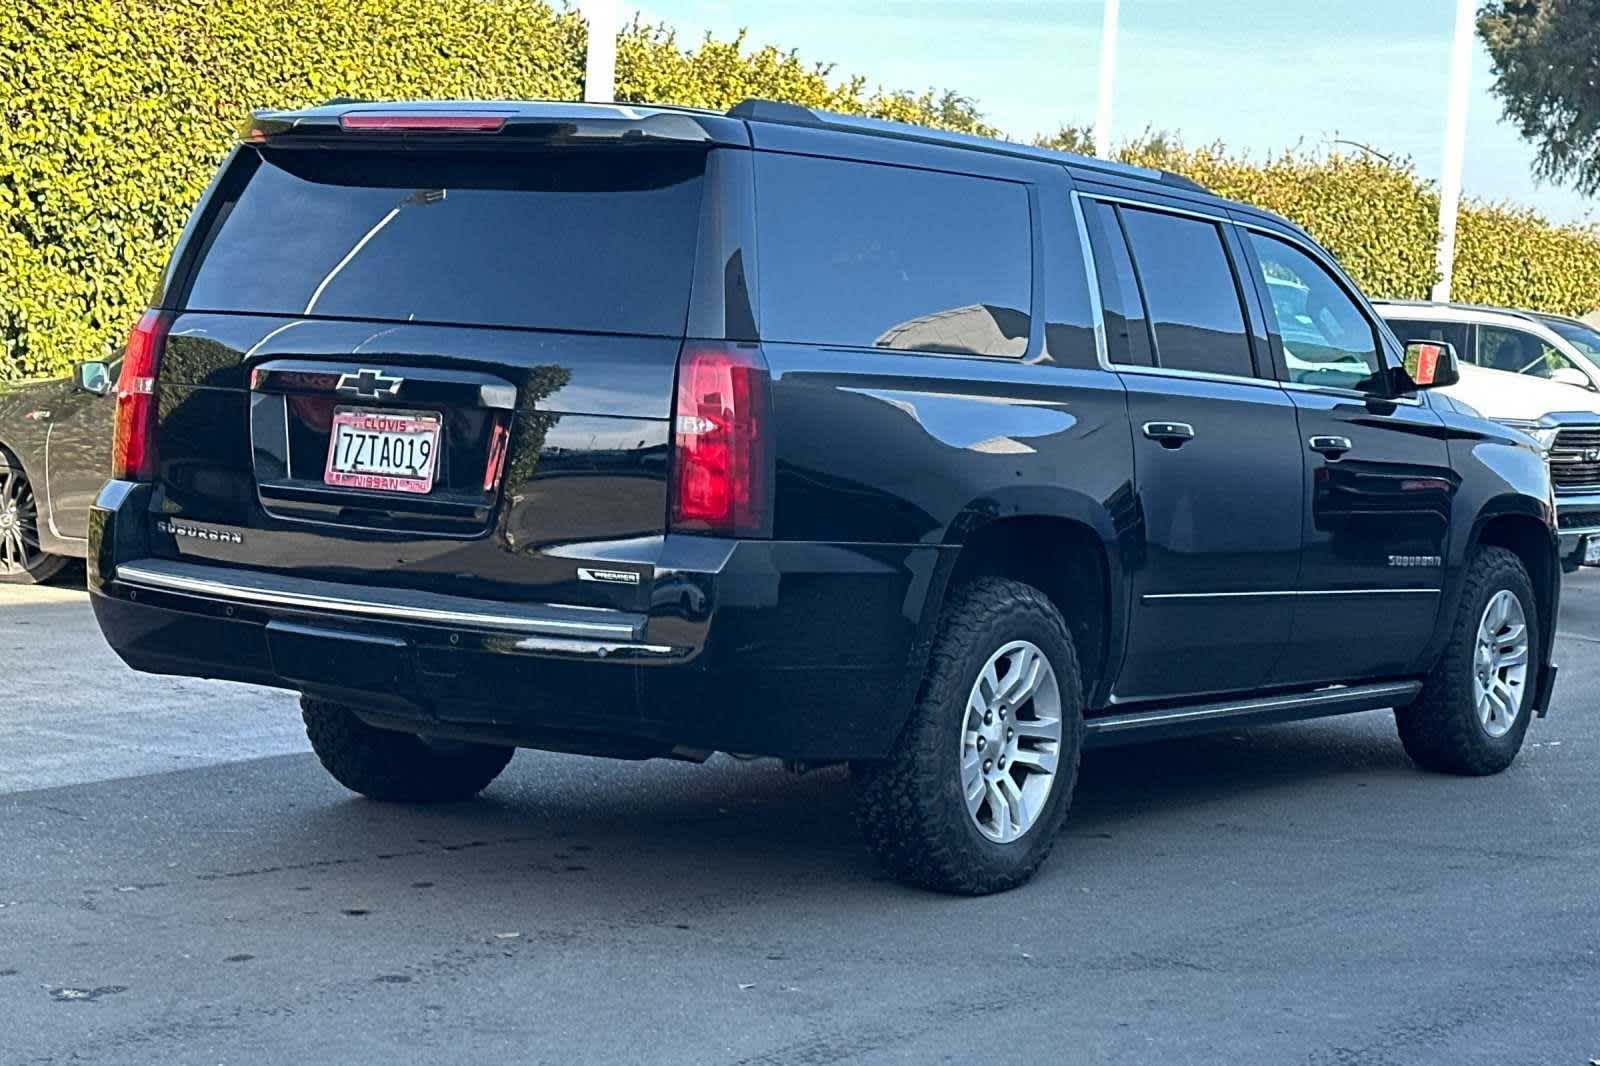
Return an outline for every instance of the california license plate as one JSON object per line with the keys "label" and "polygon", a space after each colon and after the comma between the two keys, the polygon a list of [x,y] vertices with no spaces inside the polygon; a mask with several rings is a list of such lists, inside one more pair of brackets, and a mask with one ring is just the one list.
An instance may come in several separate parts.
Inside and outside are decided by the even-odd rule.
{"label": "california license plate", "polygon": [[426,494],[433,486],[440,432],[440,417],[432,412],[395,411],[342,407],[335,409],[324,480],[327,485],[361,489]]}

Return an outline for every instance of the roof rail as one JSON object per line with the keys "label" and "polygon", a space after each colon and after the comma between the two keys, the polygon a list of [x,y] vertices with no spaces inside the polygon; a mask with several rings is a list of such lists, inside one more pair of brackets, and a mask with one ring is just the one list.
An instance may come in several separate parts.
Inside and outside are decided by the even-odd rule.
{"label": "roof rail", "polygon": [[759,98],[746,98],[725,112],[729,117],[794,125],[824,125],[818,113],[801,105]]}
{"label": "roof rail", "polygon": [[746,98],[725,112],[729,117],[783,125],[801,126],[954,147],[1045,161],[1121,177],[1161,183],[1178,188],[1210,194],[1204,186],[1184,176],[1168,171],[1102,160],[1073,153],[1013,143],[996,139],[873,118],[822,111],[790,103],[759,98]]}

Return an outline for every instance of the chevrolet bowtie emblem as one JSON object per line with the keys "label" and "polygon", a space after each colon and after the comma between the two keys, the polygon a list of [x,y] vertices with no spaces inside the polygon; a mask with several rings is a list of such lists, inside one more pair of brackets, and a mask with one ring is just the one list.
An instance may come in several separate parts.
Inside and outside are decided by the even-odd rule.
{"label": "chevrolet bowtie emblem", "polygon": [[400,377],[384,375],[381,371],[369,368],[363,368],[356,372],[342,374],[337,383],[336,390],[339,394],[368,399],[376,399],[396,396],[404,380]]}

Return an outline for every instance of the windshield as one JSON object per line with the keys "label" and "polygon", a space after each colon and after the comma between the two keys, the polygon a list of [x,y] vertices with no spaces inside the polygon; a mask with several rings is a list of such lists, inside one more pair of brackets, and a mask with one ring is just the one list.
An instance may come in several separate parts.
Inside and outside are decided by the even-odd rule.
{"label": "windshield", "polygon": [[1591,361],[1600,362],[1600,332],[1573,320],[1552,316],[1540,316],[1542,322],[1549,328],[1571,344],[1583,355]]}

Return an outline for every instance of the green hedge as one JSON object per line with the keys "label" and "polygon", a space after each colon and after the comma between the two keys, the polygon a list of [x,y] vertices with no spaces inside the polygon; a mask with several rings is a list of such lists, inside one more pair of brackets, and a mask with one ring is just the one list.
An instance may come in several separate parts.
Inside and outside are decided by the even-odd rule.
{"label": "green hedge", "polygon": [[[1192,151],[1158,142],[1153,151],[1145,145],[1132,144],[1124,154],[1129,161],[1161,166],[1188,175],[1221,195],[1256,204],[1294,220],[1333,251],[1362,288],[1374,297],[1427,298],[1436,279],[1434,260],[1439,200],[1436,186],[1419,178],[1410,164],[1390,162],[1368,155],[1314,155],[1286,153],[1257,164],[1214,147]],[[1459,217],[1451,295],[1458,300],[1582,315],[1600,307],[1600,234],[1591,228],[1552,226],[1530,211],[1506,205],[1466,201]]]}
{"label": "green hedge", "polygon": [[[192,205],[251,108],[306,106],[337,95],[377,98],[579,98],[586,28],[574,11],[531,0],[10,0],[0,3],[0,373],[0,383],[61,372],[73,361],[101,354],[119,342],[147,297]],[[1296,219],[1335,249],[1369,292],[1420,297],[1431,286],[1434,192],[1408,168],[1355,158],[1279,158],[1257,166],[1214,150],[1192,151],[1146,141],[1169,164],[1223,193],[1263,204]],[[666,30],[636,23],[623,31],[618,50],[618,98],[723,107],[751,95],[989,134],[970,101],[951,92],[884,93],[774,48],[747,49],[743,38],[684,47]],[[1457,277],[1462,297],[1585,312],[1600,304],[1600,238],[1586,231],[1556,229],[1513,209],[1472,206],[1463,219]]]}
{"label": "green hedge", "polygon": [[[0,2],[0,372],[0,381],[62,372],[72,361],[95,356],[120,341],[144,304],[193,204],[252,107],[302,107],[339,95],[373,98],[580,98],[586,30],[576,12],[527,0],[7,0]],[[987,133],[966,101],[955,95],[876,93],[771,47],[746,52],[741,41],[710,41],[686,50],[667,31],[635,23],[618,42],[618,97],[726,107],[748,95],[772,95],[816,106]]]}

